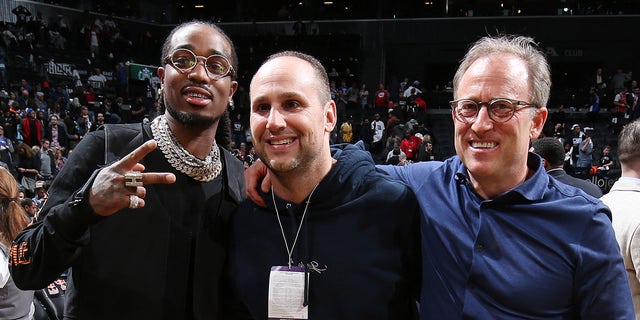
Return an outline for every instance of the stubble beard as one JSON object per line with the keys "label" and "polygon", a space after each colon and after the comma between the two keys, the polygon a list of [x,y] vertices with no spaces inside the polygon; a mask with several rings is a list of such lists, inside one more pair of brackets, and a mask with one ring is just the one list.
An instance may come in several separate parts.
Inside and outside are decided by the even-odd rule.
{"label": "stubble beard", "polygon": [[210,127],[220,120],[222,114],[215,117],[206,117],[194,114],[189,113],[184,111],[179,111],[174,108],[168,104],[165,103],[166,111],[176,120],[183,125],[188,128],[202,128],[202,129]]}
{"label": "stubble beard", "polygon": [[280,175],[289,173],[301,167],[301,162],[299,158],[296,158],[288,160],[275,160],[271,159],[268,155],[261,153],[263,152],[258,153],[256,150],[257,157],[265,164],[269,171],[276,175]]}

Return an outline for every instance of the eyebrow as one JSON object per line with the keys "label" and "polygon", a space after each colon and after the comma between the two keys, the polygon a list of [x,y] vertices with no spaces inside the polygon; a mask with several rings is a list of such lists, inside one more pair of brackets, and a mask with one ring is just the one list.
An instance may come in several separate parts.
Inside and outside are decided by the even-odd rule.
{"label": "eyebrow", "polygon": [[[279,100],[290,100],[294,99],[299,100],[303,100],[301,95],[295,92],[291,91],[285,91],[287,92],[282,92],[277,94],[276,99]],[[266,95],[262,95],[257,97],[252,101],[252,105],[254,103],[259,103],[270,100]]]}
{"label": "eyebrow", "polygon": [[[175,51],[177,49],[187,49],[193,52],[197,55],[195,52],[196,50],[194,46],[190,44],[183,44],[185,45],[176,46],[171,52]],[[212,50],[209,50],[209,56],[212,55],[220,55],[230,60],[230,58],[223,52],[218,51],[214,49],[210,49]]]}

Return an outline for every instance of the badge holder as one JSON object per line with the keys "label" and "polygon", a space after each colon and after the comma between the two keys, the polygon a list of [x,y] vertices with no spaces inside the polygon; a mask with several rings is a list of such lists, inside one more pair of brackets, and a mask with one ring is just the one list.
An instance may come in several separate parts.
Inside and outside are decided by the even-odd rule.
{"label": "badge holder", "polygon": [[308,319],[308,304],[305,300],[306,294],[305,290],[308,288],[308,275],[304,267],[292,266],[272,266],[269,279],[268,304],[268,320],[304,320]]}

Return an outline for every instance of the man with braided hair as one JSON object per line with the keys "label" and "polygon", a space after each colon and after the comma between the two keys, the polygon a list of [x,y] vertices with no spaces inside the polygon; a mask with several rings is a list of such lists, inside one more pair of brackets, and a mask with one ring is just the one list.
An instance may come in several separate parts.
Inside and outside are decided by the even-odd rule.
{"label": "man with braided hair", "polygon": [[166,112],[146,124],[105,125],[103,130],[93,131],[83,138],[49,189],[50,196],[41,213],[38,222],[22,232],[13,243],[14,255],[10,265],[18,287],[37,289],[45,286],[71,266],[64,318],[80,319],[219,319],[221,275],[226,254],[227,220],[245,194],[242,178],[243,164],[224,149],[230,141],[230,134],[227,108],[237,87],[235,79],[237,59],[232,42],[219,27],[206,22],[192,21],[174,28],[165,41],[162,51],[162,66],[157,70],[162,86],[162,104]]}

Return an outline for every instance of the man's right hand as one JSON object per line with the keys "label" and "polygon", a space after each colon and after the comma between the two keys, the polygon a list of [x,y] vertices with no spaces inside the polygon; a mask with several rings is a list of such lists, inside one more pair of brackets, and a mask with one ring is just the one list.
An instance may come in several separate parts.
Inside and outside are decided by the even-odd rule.
{"label": "man's right hand", "polygon": [[263,199],[258,191],[258,183],[262,180],[260,187],[263,192],[269,192],[271,187],[271,183],[267,168],[262,161],[258,159],[248,168],[244,172],[245,183],[246,187],[247,197],[260,207],[267,207]]}
{"label": "man's right hand", "polygon": [[171,173],[153,172],[144,172],[144,166],[138,162],[157,147],[157,143],[154,139],[146,142],[142,145],[120,160],[105,168],[100,171],[93,182],[89,196],[89,203],[94,212],[101,216],[109,216],[122,209],[129,207],[130,201],[130,195],[135,195],[140,198],[138,208],[143,208],[145,204],[146,188],[143,186],[131,187],[125,186],[125,181],[124,174],[131,171],[141,171],[143,185],[160,184],[173,184],[176,180],[175,175]]}

